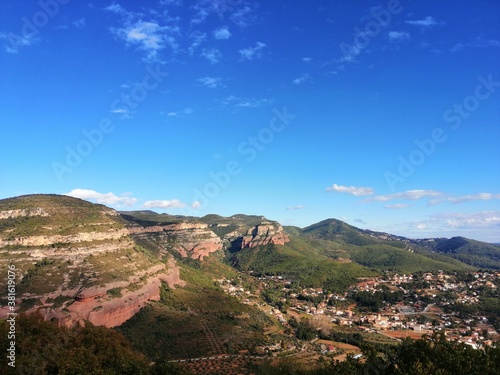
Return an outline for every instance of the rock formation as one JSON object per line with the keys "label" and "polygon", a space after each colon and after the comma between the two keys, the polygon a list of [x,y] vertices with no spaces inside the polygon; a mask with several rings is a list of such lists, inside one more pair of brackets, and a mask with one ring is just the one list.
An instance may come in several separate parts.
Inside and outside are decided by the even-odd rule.
{"label": "rock formation", "polygon": [[262,222],[256,226],[249,229],[242,239],[241,248],[252,248],[257,246],[261,246],[269,244],[282,245],[290,241],[282,226],[276,223],[266,222]]}
{"label": "rock formation", "polygon": [[172,224],[161,226],[154,226],[144,227],[136,226],[129,228],[129,233],[133,235],[137,238],[147,239],[153,238],[156,243],[166,249],[175,251],[183,257],[188,257],[201,260],[209,254],[218,250],[222,250],[222,240],[209,228],[208,224],[200,223],[180,223],[178,224]]}

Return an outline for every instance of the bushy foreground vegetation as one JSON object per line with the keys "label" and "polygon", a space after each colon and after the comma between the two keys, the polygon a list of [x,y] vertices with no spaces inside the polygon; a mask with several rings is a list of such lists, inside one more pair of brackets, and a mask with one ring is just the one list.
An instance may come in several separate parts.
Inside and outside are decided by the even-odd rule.
{"label": "bushy foreground vegetation", "polygon": [[[111,329],[92,326],[68,328],[58,327],[55,323],[44,321],[40,316],[34,315],[29,316],[21,315],[17,317],[16,368],[11,369],[3,359],[0,367],[0,374],[42,375],[49,374],[99,375],[130,374],[146,375],[189,374],[186,370],[176,365],[160,359],[153,363],[142,354],[133,350],[130,344],[124,336]],[[360,375],[372,374],[387,375],[492,375],[500,373],[500,347],[487,347],[476,350],[464,344],[447,341],[444,335],[435,335],[418,340],[404,339],[400,345],[387,345],[381,350],[368,343],[362,343],[363,357],[357,358],[350,356],[343,362],[320,359],[317,365],[305,364],[292,358],[273,359],[254,367],[253,372],[258,375],[321,375],[325,374]],[[6,347],[8,325],[3,319],[0,323],[0,345]]]}
{"label": "bushy foreground vegetation", "polygon": [[[8,366],[6,356],[3,356],[0,366],[0,374],[33,375],[50,375],[54,374],[81,375],[147,375],[186,374],[183,370],[173,364],[159,361],[153,365],[144,355],[132,349],[131,345],[125,337],[113,330],[103,327],[96,327],[89,323],[84,327],[77,327],[71,328],[59,327],[53,322],[45,321],[38,315],[19,315],[16,320],[16,355],[15,368]],[[7,334],[9,327],[5,320],[0,320],[0,347],[9,348]]]}

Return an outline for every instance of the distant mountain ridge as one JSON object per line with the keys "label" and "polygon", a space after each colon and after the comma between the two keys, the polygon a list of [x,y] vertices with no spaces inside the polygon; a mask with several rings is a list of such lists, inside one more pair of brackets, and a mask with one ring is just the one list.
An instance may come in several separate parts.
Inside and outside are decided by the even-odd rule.
{"label": "distant mountain ridge", "polygon": [[[375,276],[385,271],[410,273],[420,271],[472,271],[482,268],[500,270],[500,246],[472,240],[461,237],[428,239],[411,239],[386,233],[360,229],[336,219],[328,219],[304,228],[287,227],[261,216],[240,214],[227,217],[212,214],[201,217],[160,214],[147,210],[118,212],[105,206],[66,196],[54,195],[30,195],[0,200],[0,272],[6,273],[6,266],[14,261],[18,272],[19,306],[28,311],[43,311],[45,316],[58,319],[64,324],[71,324],[84,319],[108,326],[118,325],[132,316],[150,301],[159,299],[161,282],[167,282],[170,287],[184,283],[180,276],[180,265],[185,260],[202,263],[208,256],[221,267],[232,267],[237,270],[257,274],[282,275],[303,285],[321,287],[334,291],[345,290],[359,278]],[[0,287],[6,287],[4,278],[0,283]],[[214,278],[221,277],[215,272]]]}

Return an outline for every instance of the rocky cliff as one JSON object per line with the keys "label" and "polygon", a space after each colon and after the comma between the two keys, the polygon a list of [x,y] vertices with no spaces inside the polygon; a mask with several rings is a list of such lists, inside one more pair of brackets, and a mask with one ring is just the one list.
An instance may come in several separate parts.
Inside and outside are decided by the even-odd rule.
{"label": "rocky cliff", "polygon": [[176,224],[148,226],[147,227],[135,226],[129,228],[129,233],[133,235],[136,239],[152,240],[159,246],[167,251],[172,250],[178,253],[183,257],[188,257],[201,260],[209,254],[218,250],[222,250],[222,240],[213,231],[209,229],[207,224],[201,223],[180,223]]}
{"label": "rocky cliff", "polygon": [[[171,288],[184,283],[180,278],[179,268],[172,255],[202,260],[210,254],[230,247],[251,248],[268,244],[282,245],[290,240],[280,225],[258,216],[235,215],[229,218],[212,215],[202,218],[171,216],[147,211],[119,213],[107,207],[67,196],[45,195],[32,195],[0,200],[0,272],[7,275],[7,265],[16,265],[16,278],[17,306],[19,311],[42,312],[47,319],[55,319],[65,326],[88,321],[96,325],[117,326],[128,320],[150,301],[157,301],[160,297],[161,282],[167,283]],[[0,318],[7,316],[8,308],[1,308]],[[0,280],[0,288],[6,288],[6,278]],[[4,297],[1,305],[6,306]]]}
{"label": "rocky cliff", "polygon": [[[179,275],[179,268],[171,256],[166,265],[136,243],[117,212],[101,205],[97,205],[74,198],[61,196],[33,195],[4,200],[0,200],[0,273],[7,275],[7,266],[15,266],[16,302],[17,311],[40,312],[48,319],[55,319],[67,326],[87,320],[97,325],[114,326],[119,325],[130,318],[151,300],[159,300],[161,283],[165,282],[171,287],[184,284]],[[0,309],[0,318],[5,318],[10,310],[4,307]],[[0,288],[5,289],[5,277],[0,282]],[[3,297],[0,305],[7,306]]]}
{"label": "rocky cliff", "polygon": [[261,246],[269,244],[282,245],[290,241],[282,226],[277,223],[267,222],[262,222],[254,227],[249,229],[242,239],[241,248],[253,248],[257,246]]}

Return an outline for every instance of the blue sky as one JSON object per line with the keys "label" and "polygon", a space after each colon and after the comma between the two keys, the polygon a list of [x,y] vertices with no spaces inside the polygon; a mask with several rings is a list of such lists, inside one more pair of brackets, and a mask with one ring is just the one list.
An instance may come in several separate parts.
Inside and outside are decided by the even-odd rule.
{"label": "blue sky", "polygon": [[500,4],[495,0],[467,1],[288,1],[258,2],[241,0],[193,1],[76,1],[66,0],[24,1],[5,0],[0,18],[0,125],[0,198],[32,193],[69,194],[124,210],[147,209],[174,214],[202,216],[210,212],[226,216],[238,213],[259,214],[287,225],[306,226],[327,218],[338,218],[356,226],[418,238],[461,236],[500,243]]}

